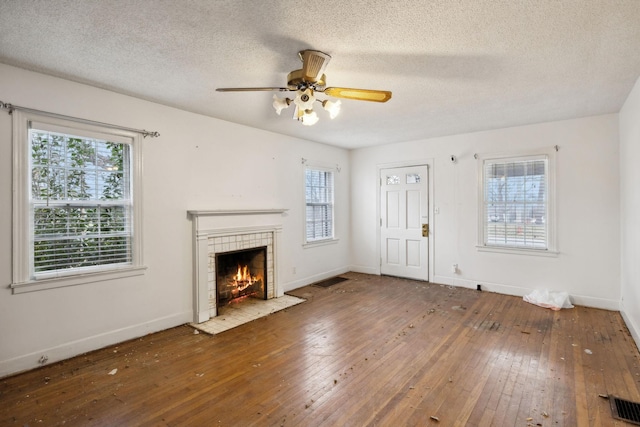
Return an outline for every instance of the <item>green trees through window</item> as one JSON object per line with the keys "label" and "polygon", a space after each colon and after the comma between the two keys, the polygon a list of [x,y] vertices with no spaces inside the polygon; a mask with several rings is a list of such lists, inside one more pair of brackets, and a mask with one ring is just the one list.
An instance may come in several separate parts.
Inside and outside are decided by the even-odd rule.
{"label": "green trees through window", "polygon": [[131,263],[131,234],[130,145],[40,130],[32,129],[29,133],[31,153],[31,195],[33,242],[33,265],[35,273],[121,263]]}

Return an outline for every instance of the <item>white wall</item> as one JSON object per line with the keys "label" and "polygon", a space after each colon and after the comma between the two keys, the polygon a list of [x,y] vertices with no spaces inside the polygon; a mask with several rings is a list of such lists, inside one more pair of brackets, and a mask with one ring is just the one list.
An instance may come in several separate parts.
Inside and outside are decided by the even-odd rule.
{"label": "white wall", "polygon": [[640,169],[637,164],[640,157],[640,78],[639,78],[627,99],[619,114],[620,130],[621,230],[621,299],[621,312],[638,346],[640,347],[640,207]]}
{"label": "white wall", "polygon": [[[373,273],[379,272],[377,197],[377,167],[393,164],[433,163],[430,173],[434,189],[430,210],[434,257],[430,278],[434,282],[474,288],[479,284],[486,290],[522,296],[537,288],[569,292],[574,303],[617,310],[620,299],[619,163],[618,116],[614,114],[600,116],[423,140],[356,150],[351,152],[352,236],[352,270]],[[556,160],[558,257],[549,257],[480,252],[476,249],[478,232],[478,171],[474,153],[481,154],[522,151],[559,145]],[[458,263],[459,274],[451,273],[452,263]],[[457,156],[457,163],[453,164],[448,160],[451,154]],[[437,206],[439,214],[433,214]]]}
{"label": "white wall", "polygon": [[[88,86],[18,69],[0,64],[0,100],[21,106],[130,127],[159,131],[162,137],[144,140],[144,261],[148,268],[144,276],[15,295],[11,294],[11,203],[12,199],[11,118],[6,112],[0,112],[0,376],[35,367],[41,355],[47,355],[50,362],[145,334],[192,321],[192,247],[191,225],[186,212],[192,209],[283,208],[290,210],[282,217],[282,251],[285,255],[279,272],[282,288],[286,291],[347,270],[349,265],[349,153],[341,149],[262,131],[182,111]],[[337,244],[302,250],[304,208],[303,171],[301,161],[303,157],[311,161],[341,166],[343,172],[336,174],[336,234],[340,239]],[[270,101],[266,98],[265,108],[270,109]]]}

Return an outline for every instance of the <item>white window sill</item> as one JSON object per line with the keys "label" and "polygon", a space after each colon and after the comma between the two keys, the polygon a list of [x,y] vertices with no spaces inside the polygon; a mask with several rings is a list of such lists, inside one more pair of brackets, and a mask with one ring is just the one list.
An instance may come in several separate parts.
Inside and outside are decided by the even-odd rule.
{"label": "white window sill", "polygon": [[63,276],[43,279],[31,280],[27,282],[19,283],[14,283],[10,285],[13,294],[17,294],[73,286],[102,281],[111,280],[143,275],[147,267],[142,266],[136,267],[128,267],[103,271]]}
{"label": "white window sill", "polygon": [[336,238],[329,238],[331,239],[326,239],[308,242],[304,243],[303,246],[304,249],[321,246],[333,244],[337,244],[340,240]]}
{"label": "white window sill", "polygon": [[498,247],[484,246],[480,245],[476,247],[479,252],[488,252],[509,254],[524,255],[538,256],[545,257],[557,257],[559,254],[559,252],[550,250],[540,249],[519,248],[503,247]]}

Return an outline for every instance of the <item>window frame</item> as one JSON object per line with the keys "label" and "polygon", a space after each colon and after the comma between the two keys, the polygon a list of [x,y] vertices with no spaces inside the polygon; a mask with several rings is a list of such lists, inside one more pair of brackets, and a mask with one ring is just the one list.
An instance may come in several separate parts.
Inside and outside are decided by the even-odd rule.
{"label": "window frame", "polygon": [[[13,211],[12,215],[13,265],[11,289],[14,294],[77,285],[121,278],[144,274],[142,239],[142,151],[140,135],[134,132],[113,129],[35,113],[17,110],[13,112],[13,134]],[[33,122],[49,131],[67,133],[76,136],[100,139],[129,144],[130,148],[130,186],[132,239],[131,244],[132,258],[130,264],[109,264],[35,274],[33,257],[34,227],[32,220],[33,212],[31,198],[31,177],[32,165],[29,132]]]}
{"label": "window frame", "polygon": [[[481,155],[477,157],[478,180],[478,232],[477,249],[480,251],[515,254],[543,256],[558,256],[556,236],[556,191],[555,187],[556,173],[556,150],[553,146],[544,148],[518,153],[493,153]],[[492,245],[485,243],[486,230],[485,213],[485,163],[490,162],[508,163],[513,162],[539,160],[545,158],[547,162],[546,173],[546,200],[545,213],[546,235],[546,248],[522,247],[502,245]]]}
{"label": "window frame", "polygon": [[[315,164],[305,164],[303,170],[303,196],[304,202],[303,241],[303,247],[308,248],[328,244],[336,243],[338,240],[336,236],[335,217],[335,203],[336,181],[336,172],[335,168],[328,167]],[[331,205],[331,236],[317,239],[308,240],[307,235],[307,208],[309,203],[306,196],[307,192],[307,185],[306,181],[307,171],[318,171],[332,174],[332,180],[331,201],[323,204]]]}

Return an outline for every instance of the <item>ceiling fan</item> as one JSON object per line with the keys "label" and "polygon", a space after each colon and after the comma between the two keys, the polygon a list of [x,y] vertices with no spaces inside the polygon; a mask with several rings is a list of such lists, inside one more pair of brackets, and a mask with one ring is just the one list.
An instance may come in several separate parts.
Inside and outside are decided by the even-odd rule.
{"label": "ceiling fan", "polygon": [[289,73],[287,77],[287,87],[257,87],[235,88],[217,88],[216,91],[225,92],[266,91],[296,92],[295,99],[280,98],[276,95],[273,96],[273,106],[278,115],[293,102],[295,104],[294,119],[298,120],[304,125],[314,125],[319,119],[313,109],[314,101],[320,102],[323,108],[329,112],[332,119],[340,112],[341,101],[323,100],[316,98],[316,94],[321,93],[330,97],[377,102],[387,102],[393,94],[389,91],[336,87],[326,87],[326,76],[324,72],[332,56],[318,50],[303,50],[297,53],[303,64],[302,68]]}

